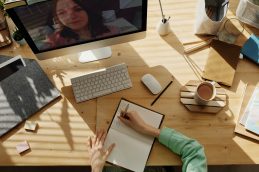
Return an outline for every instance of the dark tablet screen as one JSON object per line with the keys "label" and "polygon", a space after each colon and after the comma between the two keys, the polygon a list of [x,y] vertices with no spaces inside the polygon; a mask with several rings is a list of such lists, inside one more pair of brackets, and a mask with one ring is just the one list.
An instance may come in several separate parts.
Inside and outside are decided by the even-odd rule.
{"label": "dark tablet screen", "polygon": [[23,67],[24,67],[23,63],[22,63],[21,59],[19,59],[15,61],[0,68],[0,81],[4,80],[6,78],[14,73]]}

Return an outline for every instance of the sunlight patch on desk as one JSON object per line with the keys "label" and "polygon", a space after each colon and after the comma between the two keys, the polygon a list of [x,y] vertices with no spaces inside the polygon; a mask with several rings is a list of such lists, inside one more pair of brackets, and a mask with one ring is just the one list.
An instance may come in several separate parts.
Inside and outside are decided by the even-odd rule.
{"label": "sunlight patch on desk", "polygon": [[[254,157],[258,157],[259,154],[258,143],[254,142],[251,140],[239,137],[240,136],[237,136],[233,137],[233,140],[238,147],[243,151],[248,158],[246,158],[254,163],[256,163],[257,158]],[[251,164],[251,162],[248,163]],[[248,148],[249,146],[249,150]]]}
{"label": "sunlight patch on desk", "polygon": [[[63,116],[59,114],[52,114],[47,116],[43,116],[45,115],[40,116],[40,120],[43,121],[51,121],[59,123],[63,121]],[[66,119],[67,117],[66,122],[77,123],[85,123],[82,118],[83,117],[81,117],[77,114],[79,116],[74,115],[76,116],[70,116],[70,115],[66,117]],[[92,114],[89,114],[89,116],[90,118],[94,118],[94,116],[90,116]]]}
{"label": "sunlight patch on desk", "polygon": [[[42,142],[40,141],[47,143],[64,142],[65,144],[66,140],[66,139],[64,135],[63,134],[58,136],[56,135],[43,135],[42,137],[39,133],[39,135],[35,136],[37,135],[30,135],[30,137],[29,137],[31,141],[37,141]],[[24,140],[27,138],[28,138],[28,134],[24,133],[24,134],[15,135],[10,139],[2,144],[5,146],[9,146],[8,145],[13,142],[14,143]]]}
{"label": "sunlight patch on desk", "polygon": [[[66,165],[70,164],[77,165],[88,164],[89,160],[89,158],[88,157],[80,156],[82,157],[78,156],[76,158],[72,157],[71,159],[69,155],[65,156],[62,158],[58,157],[58,158],[54,156],[55,157],[50,156],[42,157],[38,158],[33,156],[32,157],[27,155],[21,158],[21,156],[19,155],[17,156],[12,156],[11,159],[12,160],[17,163],[15,164],[18,165],[39,165],[39,160],[40,162],[40,164],[47,165],[58,165],[56,164],[62,165]],[[55,152],[51,152],[54,154],[55,154]],[[31,163],[28,163],[29,162]]]}
{"label": "sunlight patch on desk", "polygon": [[[30,143],[37,143],[41,146],[39,147],[44,147],[48,145],[51,146],[51,145],[54,146],[58,144],[68,144],[68,142],[65,137],[64,135],[44,135],[39,134],[38,136],[30,136]],[[27,137],[29,136],[25,134],[23,135],[21,135],[18,137],[13,138],[1,144],[5,147],[9,147],[10,148],[14,146],[20,142],[25,140],[26,136]],[[93,135],[92,133],[88,132],[83,132],[89,135],[87,136],[84,135],[86,134],[79,136],[81,135],[74,135],[71,138],[72,142],[74,140],[78,144],[86,144],[86,143],[88,136]],[[81,141],[85,140],[84,141],[84,142]]]}

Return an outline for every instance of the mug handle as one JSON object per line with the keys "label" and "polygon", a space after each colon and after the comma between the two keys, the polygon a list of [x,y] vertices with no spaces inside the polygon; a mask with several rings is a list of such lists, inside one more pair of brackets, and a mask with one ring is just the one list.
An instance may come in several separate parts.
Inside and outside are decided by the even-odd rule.
{"label": "mug handle", "polygon": [[216,85],[216,83],[218,82],[214,81],[209,82],[214,86],[215,92],[215,96],[217,94]]}
{"label": "mug handle", "polygon": [[216,82],[214,81],[209,82],[214,86],[216,86]]}

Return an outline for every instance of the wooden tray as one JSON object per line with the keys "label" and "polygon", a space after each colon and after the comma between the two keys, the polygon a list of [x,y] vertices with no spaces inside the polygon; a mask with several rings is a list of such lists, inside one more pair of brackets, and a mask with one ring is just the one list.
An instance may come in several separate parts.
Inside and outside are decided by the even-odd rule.
{"label": "wooden tray", "polygon": [[195,112],[212,113],[216,113],[218,112],[225,107],[226,103],[227,97],[225,90],[218,84],[216,82],[216,89],[217,93],[215,98],[210,102],[206,105],[198,105],[194,99],[194,95],[197,87],[201,82],[202,81],[191,80],[183,86],[180,90],[180,100],[183,105],[189,110]]}

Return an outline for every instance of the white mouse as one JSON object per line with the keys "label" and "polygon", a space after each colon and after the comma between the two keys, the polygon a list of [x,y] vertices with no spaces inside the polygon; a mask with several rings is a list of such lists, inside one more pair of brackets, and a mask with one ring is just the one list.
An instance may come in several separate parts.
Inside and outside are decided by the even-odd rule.
{"label": "white mouse", "polygon": [[145,74],[142,78],[141,80],[148,89],[154,94],[158,94],[162,89],[161,85],[160,84],[155,78],[155,77],[150,74]]}

